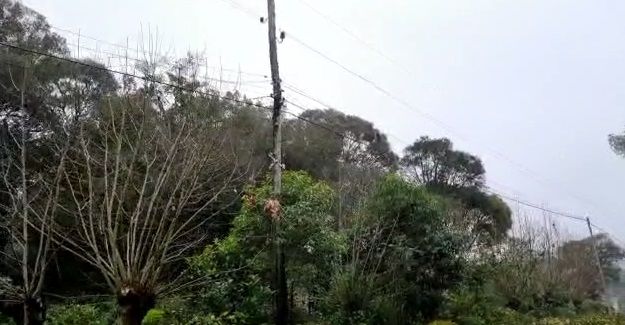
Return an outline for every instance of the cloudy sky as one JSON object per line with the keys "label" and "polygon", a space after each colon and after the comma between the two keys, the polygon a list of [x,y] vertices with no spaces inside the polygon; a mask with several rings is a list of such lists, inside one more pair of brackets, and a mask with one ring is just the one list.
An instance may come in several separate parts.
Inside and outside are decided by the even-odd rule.
{"label": "cloudy sky", "polygon": [[[450,137],[457,148],[479,155],[485,163],[489,184],[500,192],[556,210],[583,216],[589,215],[593,221],[625,242],[625,160],[614,155],[607,144],[607,134],[625,130],[625,2],[617,0],[317,0],[276,0],[278,27],[288,35],[278,49],[282,80],[342,111],[364,117],[388,134],[397,152],[420,136]],[[259,0],[23,0],[25,4],[45,15],[53,26],[81,33],[82,46],[113,51],[114,47],[87,37],[135,47],[140,40],[158,35],[159,50],[170,55],[183,55],[187,50],[202,51],[208,58],[207,65],[268,75],[267,26],[260,23],[258,17],[266,12],[266,1]],[[252,97],[268,95],[271,88],[259,76],[246,74],[241,78],[251,86],[243,89]],[[584,231],[584,225],[562,219],[557,223],[576,233]],[[310,107],[318,106],[287,89],[287,98]],[[310,47],[370,81],[366,82],[314,52]],[[62,31],[70,43],[78,43],[78,36]],[[522,209],[537,218],[543,215],[537,211]]]}

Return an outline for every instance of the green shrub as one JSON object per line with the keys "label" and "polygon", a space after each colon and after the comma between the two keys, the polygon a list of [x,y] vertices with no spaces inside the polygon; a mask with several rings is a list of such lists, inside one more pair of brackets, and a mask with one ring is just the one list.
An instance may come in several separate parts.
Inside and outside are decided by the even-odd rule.
{"label": "green shrub", "polygon": [[326,300],[327,305],[330,310],[337,309],[342,311],[347,315],[369,309],[372,304],[373,298],[372,292],[373,286],[371,279],[363,275],[356,271],[349,270],[344,272],[337,273],[334,278]]}
{"label": "green shrub", "polygon": [[422,323],[436,318],[447,292],[462,281],[464,262],[459,253],[460,239],[445,226],[444,221],[443,208],[438,199],[424,188],[407,182],[397,175],[391,174],[376,184],[375,189],[366,202],[361,219],[361,224],[352,241],[359,244],[356,249],[362,252],[362,257],[355,261],[361,269],[374,279],[375,287],[373,291],[375,297],[385,296],[397,306],[396,310],[399,323]]}
{"label": "green shrub", "polygon": [[[176,296],[171,296],[159,300],[157,308],[149,311],[143,321],[144,324],[161,324],[165,325],[182,324],[188,324],[194,316],[202,313],[202,310],[199,309],[187,299]],[[151,323],[145,323],[147,322],[153,322]]]}
{"label": "green shrub", "polygon": [[452,319],[459,325],[523,325],[530,324],[534,321],[533,317],[518,312],[508,308],[498,307],[494,307],[490,309],[482,309],[473,313],[457,315]]}
{"label": "green shrub", "polygon": [[[269,180],[257,187],[247,189],[241,210],[233,221],[233,226],[228,236],[206,247],[203,252],[189,260],[195,276],[204,278],[212,284],[198,291],[194,308],[199,315],[221,315],[225,312],[236,311],[241,314],[228,314],[228,317],[245,318],[248,323],[257,324],[271,320],[272,297],[270,288],[273,260],[271,238],[267,237],[272,231],[272,224],[265,212],[265,204],[273,195],[273,188]],[[306,300],[300,302],[300,307],[316,308],[316,302],[321,300],[330,286],[330,282],[341,257],[347,249],[344,236],[335,230],[335,219],[332,215],[333,201],[335,196],[332,188],[325,183],[317,181],[305,173],[289,171],[284,173],[281,200],[282,221],[279,238],[283,244],[289,285],[293,292]]]}
{"label": "green shrub", "polygon": [[569,320],[566,320],[562,318],[557,318],[549,317],[551,318],[546,318],[541,320],[537,322],[537,325],[568,325],[570,324]]}
{"label": "green shrub", "polygon": [[570,318],[576,316],[576,310],[574,306],[561,306],[557,307],[553,307],[549,312],[552,316]]}
{"label": "green shrub", "polygon": [[471,284],[473,285],[463,287],[456,290],[447,295],[447,298],[442,310],[441,317],[453,320],[462,325],[489,325],[494,321],[499,321],[503,314],[509,313],[510,310],[504,309],[505,301],[499,296],[498,296],[491,284]]}
{"label": "green shrub", "polygon": [[593,314],[586,315],[572,318],[546,318],[536,322],[536,325],[625,325],[625,316],[621,315]]}
{"label": "green shrub", "polygon": [[620,315],[591,314],[593,315],[585,315],[578,318],[572,320],[571,325],[625,325],[625,316],[618,314]]}
{"label": "green shrub", "polygon": [[210,314],[208,315],[195,316],[187,325],[239,325],[256,324],[260,324],[250,320],[249,317],[244,314],[235,312],[233,313],[225,312],[219,315]]}
{"label": "green shrub", "polygon": [[11,319],[0,313],[0,325],[15,325],[15,324],[12,319]]}
{"label": "green shrub", "polygon": [[585,300],[579,305],[578,309],[580,314],[605,314],[609,312],[609,307],[607,306],[603,303],[599,301],[587,299],[588,300]]}
{"label": "green shrub", "polygon": [[72,304],[68,305],[56,305],[51,307],[48,313],[48,325],[106,325],[112,323],[112,315],[109,308],[98,308],[93,305],[87,305]]}
{"label": "green shrub", "polygon": [[446,320],[436,320],[431,322],[427,325],[456,325],[456,323],[452,321]]}
{"label": "green shrub", "polygon": [[530,324],[534,321],[532,317],[518,312],[508,308],[495,308],[491,313],[487,314],[485,320],[486,320],[485,324],[492,325],[525,325]]}
{"label": "green shrub", "polygon": [[142,322],[143,325],[157,325],[162,324],[165,319],[166,315],[166,311],[159,309],[150,309],[144,318]]}
{"label": "green shrub", "polygon": [[[364,274],[360,271],[352,270],[346,270],[336,274],[332,282],[331,287],[324,302],[324,309],[328,323],[334,324],[403,324],[403,311],[392,297],[385,295],[380,295],[379,290],[375,286],[374,280],[372,276]],[[373,294],[378,290],[378,295]]]}

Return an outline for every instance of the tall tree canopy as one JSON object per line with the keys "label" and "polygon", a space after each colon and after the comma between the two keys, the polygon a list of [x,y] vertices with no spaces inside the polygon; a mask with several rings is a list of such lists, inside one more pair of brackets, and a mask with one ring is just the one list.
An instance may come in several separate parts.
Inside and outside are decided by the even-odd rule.
{"label": "tall tree canopy", "polygon": [[625,156],[625,133],[621,133],[623,134],[611,134],[609,137],[609,142],[614,151],[618,154],[622,156]]}
{"label": "tall tree canopy", "polygon": [[[2,65],[0,69],[0,113],[8,121],[27,118],[29,130],[35,133],[57,129],[67,128],[69,124],[94,112],[102,95],[109,94],[117,89],[117,82],[111,74],[101,69],[102,65],[89,59],[83,60],[86,65],[80,65],[22,51],[4,47],[0,49]],[[65,39],[52,31],[44,16],[16,1],[0,0],[0,41],[39,52],[62,56],[70,53]],[[21,87],[25,87],[23,93]]]}
{"label": "tall tree canopy", "polygon": [[405,148],[401,163],[407,173],[417,182],[432,187],[459,188],[482,187],[484,183],[484,178],[485,170],[480,159],[477,157],[461,151],[454,150],[451,141],[445,138],[437,139],[431,139],[427,136],[423,136],[413,144]]}
{"label": "tall tree canopy", "polygon": [[66,42],[62,37],[50,31],[50,26],[47,22],[45,17],[37,12],[23,5],[20,1],[8,0],[0,0],[0,39],[1,41],[10,43],[45,52],[57,54],[62,54],[67,53]]}
{"label": "tall tree canopy", "polygon": [[329,182],[337,191],[339,198],[336,203],[337,226],[341,227],[346,221],[345,216],[356,210],[359,205],[363,204],[363,198],[369,194],[374,182],[386,172],[395,169],[398,158],[391,148],[386,136],[371,123],[359,117],[345,114],[335,110],[308,110],[303,112],[300,119],[293,119],[286,121],[284,131],[285,142],[284,149],[284,159],[287,169],[296,170],[305,170],[315,177]]}
{"label": "tall tree canopy", "polygon": [[[383,168],[393,168],[398,159],[392,150],[385,134],[374,127],[372,123],[359,117],[345,114],[335,110],[329,109],[327,110],[309,110],[302,113],[301,117],[308,121],[294,119],[287,122],[285,126],[285,137],[288,141],[285,145],[285,161],[287,168],[297,170],[306,170],[316,177],[327,180],[336,181],[339,177],[339,163],[364,167],[375,166]],[[344,138],[324,128],[311,124],[310,122],[321,125],[345,135],[350,138]],[[350,139],[357,139],[357,142]]]}
{"label": "tall tree canopy", "polygon": [[[495,238],[501,238],[511,226],[511,211],[505,203],[498,196],[485,193],[485,169],[481,160],[477,157],[468,153],[454,149],[451,140],[444,138],[434,140],[424,135],[413,144],[405,148],[403,156],[400,163],[405,174],[415,182],[423,185],[435,192],[458,201],[467,209],[459,218],[469,220],[459,220],[463,227],[468,228],[477,233],[486,233]],[[467,227],[467,221],[471,221],[471,226]]]}

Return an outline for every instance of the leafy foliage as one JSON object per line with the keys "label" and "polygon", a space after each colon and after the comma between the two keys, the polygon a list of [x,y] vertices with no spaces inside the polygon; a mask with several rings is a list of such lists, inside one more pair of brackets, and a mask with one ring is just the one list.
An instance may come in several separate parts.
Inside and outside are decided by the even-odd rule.
{"label": "leafy foliage", "polygon": [[[430,319],[435,314],[443,299],[443,293],[460,281],[463,264],[458,251],[458,243],[453,235],[445,229],[441,203],[425,189],[405,181],[395,175],[389,175],[379,183],[367,203],[361,226],[356,231],[352,240],[354,244],[351,266],[342,278],[338,278],[347,289],[341,290],[341,286],[335,285],[334,300],[343,300],[334,308],[334,313],[348,318],[351,314],[372,315],[380,315],[376,312],[371,314],[373,308],[395,309],[392,313],[398,323]],[[370,318],[368,322],[376,322]]]}
{"label": "leafy foliage", "polygon": [[611,134],[609,137],[609,142],[611,146],[616,153],[620,155],[625,156],[625,134]]}
{"label": "leafy foliage", "polygon": [[[267,285],[271,270],[269,261],[272,247],[268,237],[271,230],[271,224],[264,212],[264,204],[272,195],[272,186],[268,181],[258,187],[248,190],[240,213],[233,222],[233,228],[229,236],[207,247],[202,254],[192,259],[191,263],[199,275],[211,278],[214,282],[210,289],[203,292],[208,311],[215,314],[238,311],[250,317],[250,322],[259,322],[268,318],[264,313],[271,302],[269,289]],[[324,183],[315,181],[304,172],[286,172],[283,177],[281,227],[279,238],[283,243],[286,250],[286,264],[290,282],[291,296],[295,292],[313,302],[329,285],[330,279],[327,275],[332,273],[345,249],[344,239],[333,229],[333,218],[330,213],[332,207],[333,191]],[[233,270],[232,273],[221,274],[221,270]]]}
{"label": "leafy foliage", "polygon": [[[504,237],[506,231],[512,226],[511,212],[507,205],[496,195],[487,194],[484,190],[484,184],[485,170],[480,159],[470,154],[453,149],[453,145],[448,138],[434,139],[424,136],[411,145],[405,148],[401,163],[404,173],[416,183],[426,186],[429,190],[461,203],[463,209],[466,209],[467,213],[462,213],[462,219],[470,218],[472,220],[459,220],[464,228],[469,222],[475,235],[488,234],[492,242],[499,240]],[[479,213],[470,213],[472,209]]]}
{"label": "leafy foliage", "polygon": [[439,139],[431,139],[427,136],[423,136],[413,144],[405,148],[401,163],[406,170],[418,183],[438,187],[462,188],[479,187],[483,187],[485,170],[480,159],[474,156],[464,152],[454,150],[451,141],[445,138]]}
{"label": "leafy foliage", "polygon": [[156,325],[160,324],[164,321],[166,316],[166,312],[160,309],[152,309],[148,311],[148,312],[145,316],[142,322],[143,325]]}
{"label": "leafy foliage", "polygon": [[291,120],[285,126],[285,135],[288,140],[285,146],[285,160],[287,168],[295,170],[307,170],[315,177],[322,179],[336,181],[339,177],[339,163],[364,167],[370,165],[391,168],[395,165],[398,159],[392,150],[386,136],[369,122],[358,117],[344,114],[335,110],[308,110],[299,115],[303,118],[359,140],[359,143],[354,143],[328,131],[301,120]]}
{"label": "leafy foliage", "polygon": [[105,325],[111,323],[113,320],[110,310],[98,308],[92,305],[85,305],[72,304],[68,305],[56,306],[50,309],[48,323],[52,325]]}

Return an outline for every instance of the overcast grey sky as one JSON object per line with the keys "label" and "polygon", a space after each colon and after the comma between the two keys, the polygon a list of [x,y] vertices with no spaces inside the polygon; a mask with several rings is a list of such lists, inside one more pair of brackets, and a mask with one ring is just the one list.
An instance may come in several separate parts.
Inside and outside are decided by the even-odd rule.
{"label": "overcast grey sky", "polygon": [[[450,137],[457,148],[479,155],[485,163],[489,184],[502,192],[558,210],[580,215],[588,214],[598,224],[625,241],[625,160],[614,155],[607,144],[607,134],[624,130],[625,124],[625,0],[323,0],[277,0],[278,27],[287,32],[287,39],[278,47],[283,80],[345,112],[363,117],[391,136],[394,147],[399,153],[405,142],[411,142],[422,135]],[[135,44],[142,27],[158,33],[164,51],[181,56],[187,50],[203,50],[213,65],[259,73],[268,73],[267,31],[258,19],[232,6],[230,0],[23,0],[25,4],[45,15],[53,25],[112,42]],[[410,104],[409,109],[295,42],[291,35],[337,60]],[[312,11],[306,2],[384,53],[392,62],[365,46]],[[235,0],[238,5],[253,13],[265,13],[265,0]],[[563,220],[559,223],[578,233],[585,226]],[[248,89],[252,97],[269,94],[267,89]],[[287,98],[310,104],[287,90]],[[64,34],[71,43],[76,43],[76,36]]]}

